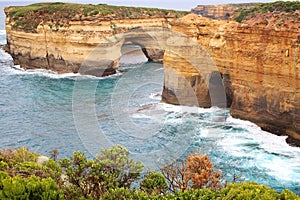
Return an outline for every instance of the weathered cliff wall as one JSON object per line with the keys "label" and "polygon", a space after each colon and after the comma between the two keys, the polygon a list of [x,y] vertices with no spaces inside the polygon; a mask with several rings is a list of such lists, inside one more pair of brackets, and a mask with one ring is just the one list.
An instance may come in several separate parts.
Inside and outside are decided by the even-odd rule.
{"label": "weathered cliff wall", "polygon": [[[242,24],[235,22],[217,21],[191,14],[178,19],[172,18],[112,19],[69,20],[67,26],[59,26],[54,28],[51,22],[40,22],[34,32],[30,32],[14,29],[14,20],[7,18],[7,50],[13,57],[16,63],[25,68],[45,68],[60,72],[77,72],[96,75],[106,75],[114,73],[114,69],[118,67],[118,60],[121,55],[120,48],[122,44],[129,42],[140,45],[148,59],[153,60],[164,60],[164,72],[165,76],[162,100],[169,103],[207,107],[213,106],[230,107],[233,116],[254,122],[266,130],[280,135],[286,134],[300,142],[300,65],[299,44],[300,40],[299,21],[286,17],[287,21],[282,22],[282,18],[263,18],[250,20]],[[109,38],[132,29],[134,31],[118,39],[100,44]],[[166,31],[158,32],[152,30],[142,33],[146,28],[166,28]],[[134,30],[142,30],[136,34]],[[101,55],[101,60],[98,59],[97,55]],[[82,65],[83,60],[89,61]],[[91,51],[96,53],[90,56]]]}
{"label": "weathered cliff wall", "polygon": [[[101,76],[113,74],[118,66],[118,62],[121,55],[119,48],[116,44],[110,44],[110,48],[97,48],[99,44],[106,43],[114,35],[123,33],[131,30],[158,27],[160,28],[169,26],[169,22],[186,13],[168,10],[140,8],[121,7],[105,5],[89,5],[54,3],[41,3],[39,4],[34,4],[24,7],[9,7],[5,9],[6,17],[7,44],[6,49],[14,58],[14,62],[24,68],[29,69],[41,68],[48,69],[61,73],[71,72]],[[143,51],[150,61],[162,61],[163,51],[157,50],[153,43],[144,39],[143,43],[141,46]],[[102,61],[95,56],[91,57],[92,52],[96,50],[101,50],[97,53],[102,55]],[[82,65],[88,57],[89,61]]]}
{"label": "weathered cliff wall", "polygon": [[228,4],[208,5],[199,5],[190,11],[201,16],[209,18],[216,19],[228,20],[237,9],[242,9],[240,8],[246,9],[254,7],[258,3],[246,3],[242,4]]}
{"label": "weathered cliff wall", "polygon": [[[300,38],[299,21],[291,23],[286,22],[285,26],[277,26],[273,19],[269,19],[270,24],[257,20],[242,24],[231,22],[214,21],[194,15],[189,15],[171,23],[172,30],[183,33],[196,40],[198,44],[208,52],[222,76],[227,96],[227,104],[231,105],[231,113],[233,117],[249,120],[256,123],[264,129],[277,134],[288,134],[292,138],[300,140],[300,64],[299,46]],[[197,74],[197,66],[193,66],[185,60],[173,54],[166,54],[164,60],[165,67],[169,68],[182,72],[193,89],[198,99],[200,105],[209,107],[211,104],[210,100],[209,81],[204,84],[199,84],[199,80],[203,79],[203,73]],[[170,103],[178,103],[173,94],[186,90],[186,86],[179,84],[165,85],[164,100]],[[164,83],[169,83],[174,82],[173,77],[167,75]],[[186,51],[185,47],[181,48]]]}
{"label": "weathered cliff wall", "polygon": [[[73,72],[77,73],[82,63],[91,53],[97,46],[115,34],[125,32],[134,28],[149,27],[162,27],[168,24],[168,19],[164,18],[157,18],[155,19],[133,19],[121,20],[99,21],[70,21],[68,27],[60,27],[57,31],[53,31],[48,24],[40,24],[37,28],[35,33],[28,33],[21,31],[12,29],[11,24],[7,23],[6,27],[7,33],[7,49],[14,59],[15,64],[19,64],[22,68],[31,69],[39,68],[50,69],[60,73]],[[96,73],[91,73],[94,75],[100,74],[105,75],[113,73],[118,66],[118,60],[112,60],[108,59],[111,64],[111,68],[103,67],[102,69],[100,64]],[[145,47],[144,49],[148,58],[153,61],[160,61],[161,56],[157,58],[156,52]],[[101,69],[106,70],[104,74]],[[119,54],[121,52],[112,51]],[[119,30],[115,31],[116,27]]]}

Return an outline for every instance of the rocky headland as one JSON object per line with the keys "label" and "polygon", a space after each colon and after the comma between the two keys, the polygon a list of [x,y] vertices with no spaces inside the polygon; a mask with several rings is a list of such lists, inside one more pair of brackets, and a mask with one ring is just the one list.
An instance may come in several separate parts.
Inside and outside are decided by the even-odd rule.
{"label": "rocky headland", "polygon": [[[22,68],[31,69],[40,68],[53,70],[59,73],[77,72],[81,69],[81,73],[96,75],[108,75],[113,74],[118,66],[118,59],[114,60],[109,59],[112,55],[107,55],[108,59],[104,61],[106,66],[102,68],[100,63],[95,69],[84,70],[81,66],[84,61],[98,45],[105,42],[114,35],[123,33],[137,28],[152,27],[168,27],[169,22],[177,18],[186,14],[186,12],[148,8],[140,8],[112,6],[104,4],[95,5],[87,4],[89,5],[58,3],[39,3],[21,7],[9,7],[5,9],[6,17],[7,44],[6,49],[14,59],[15,64],[19,64]],[[162,61],[162,53],[154,49],[143,47],[142,49],[150,61]],[[104,53],[112,53],[103,49]]]}
{"label": "rocky headland", "polygon": [[244,3],[240,4],[228,4],[208,5],[199,5],[191,10],[191,12],[201,16],[209,18],[214,19],[228,20],[234,13],[240,9],[249,9],[254,7],[259,4],[257,3]]}
{"label": "rocky headland", "polygon": [[[136,10],[132,8],[115,8],[108,13],[95,8],[88,9],[80,8],[70,16],[70,12],[59,10],[67,4],[61,4],[54,10],[49,11],[42,9],[37,5],[28,12],[28,7],[10,7],[5,10],[6,14],[7,44],[6,49],[12,56],[15,62],[25,68],[46,68],[60,73],[73,72],[96,75],[108,75],[113,73],[118,66],[118,60],[121,56],[120,49],[123,44],[128,43],[140,45],[143,51],[150,61],[163,61],[165,77],[162,100],[169,103],[208,107],[215,106],[230,107],[232,116],[254,122],[265,130],[280,135],[289,135],[288,142],[299,145],[300,137],[300,64],[299,46],[300,42],[300,23],[299,2],[289,3],[278,3],[258,5],[248,9],[243,8],[235,11],[232,15],[231,20],[213,20],[194,14],[188,14],[181,12],[158,10],[150,11],[146,9]],[[100,61],[95,55],[82,66],[82,62],[97,48],[96,55],[102,54]],[[115,35],[119,38],[107,40]],[[35,23],[28,24],[29,20]]]}

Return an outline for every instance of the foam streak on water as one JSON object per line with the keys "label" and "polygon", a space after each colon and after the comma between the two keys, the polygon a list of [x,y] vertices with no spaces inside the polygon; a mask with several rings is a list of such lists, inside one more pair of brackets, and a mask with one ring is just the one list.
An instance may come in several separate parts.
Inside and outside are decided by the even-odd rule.
{"label": "foam streak on water", "polygon": [[[94,97],[86,90],[77,96],[82,99],[85,107],[77,112],[88,113],[95,105],[99,129],[111,142],[121,144],[128,148],[136,158],[143,159],[154,152],[168,150],[178,156],[185,155],[185,145],[189,144],[187,150],[196,150],[211,157],[217,168],[221,169],[229,178],[233,173],[241,174],[244,179],[266,184],[280,191],[284,188],[289,188],[300,195],[300,148],[292,147],[285,143],[285,137],[271,134],[263,131],[253,123],[232,118],[227,110],[216,108],[205,109],[195,107],[177,106],[166,104],[160,102],[163,85],[163,72],[161,64],[150,63],[133,64],[127,63],[120,74],[106,78],[97,78],[75,74],[58,74],[45,70],[25,70],[13,65],[11,57],[0,49],[0,147],[4,148],[9,146],[16,147],[25,146],[32,150],[49,156],[49,150],[58,149],[61,157],[67,157],[77,150],[87,151],[86,145],[81,141],[74,124],[72,98],[75,81],[83,84],[88,89],[90,85],[97,85]],[[102,147],[96,144],[98,139],[96,135],[94,140],[89,143],[89,150],[98,151]],[[82,117],[82,126],[88,125],[90,119]],[[150,165],[149,160],[145,159],[145,165]],[[163,158],[158,156],[157,162]],[[137,130],[137,134],[130,131]]]}

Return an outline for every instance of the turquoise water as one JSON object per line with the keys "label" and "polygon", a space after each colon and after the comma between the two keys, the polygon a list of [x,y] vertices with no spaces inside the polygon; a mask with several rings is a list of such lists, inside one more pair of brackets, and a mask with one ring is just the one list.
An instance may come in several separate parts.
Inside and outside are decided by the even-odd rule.
{"label": "turquoise water", "polygon": [[[11,57],[0,49],[0,148],[26,146],[31,150],[48,156],[51,150],[58,149],[61,157],[66,157],[71,155],[73,151],[79,150],[86,151],[91,158],[102,148],[115,144],[122,144],[130,150],[134,158],[142,160],[147,167],[154,168],[167,161],[186,155],[188,151],[197,151],[209,155],[215,164],[216,168],[221,169],[229,178],[233,173],[242,175],[242,180],[250,180],[266,184],[279,191],[283,188],[288,188],[300,195],[300,148],[292,147],[285,143],[285,138],[265,132],[252,123],[232,118],[227,110],[217,108],[205,109],[192,107],[176,106],[160,103],[161,94],[163,86],[163,66],[159,64],[142,62],[133,64],[137,55],[133,54],[123,58],[119,74],[104,78],[98,78],[73,74],[64,74],[60,75],[46,70],[30,70],[26,71],[12,64]],[[4,32],[0,32],[0,42],[5,42]]]}

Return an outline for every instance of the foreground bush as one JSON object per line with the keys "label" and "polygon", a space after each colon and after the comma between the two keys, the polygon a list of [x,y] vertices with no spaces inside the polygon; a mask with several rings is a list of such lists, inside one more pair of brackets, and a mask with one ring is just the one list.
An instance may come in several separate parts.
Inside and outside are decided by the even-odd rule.
{"label": "foreground bush", "polygon": [[101,154],[97,156],[96,162],[103,163],[103,164],[108,170],[107,172],[114,175],[114,177],[117,181],[118,185],[118,187],[122,187],[129,188],[133,182],[139,179],[140,175],[144,168],[144,165],[139,161],[135,161],[129,158],[129,156],[130,152],[125,148],[119,145],[116,145],[112,147],[107,149],[103,149],[101,150]]}
{"label": "foreground bush", "polygon": [[239,184],[234,184],[230,185],[222,191],[222,192],[226,198],[225,199],[247,200],[251,200],[255,199],[259,200],[278,199],[279,199],[279,195],[276,192],[276,191],[264,185],[259,185],[255,183],[241,183]]}
{"label": "foreground bush", "polygon": [[250,200],[254,199],[261,200],[295,200],[300,199],[296,194],[288,190],[284,190],[279,194],[274,190],[266,186],[251,182],[235,183],[228,185],[221,180],[221,175],[219,171],[215,171],[209,157],[196,154],[188,157],[187,161],[176,162],[162,169],[162,173],[156,172],[150,172],[144,176],[142,180],[139,180],[143,167],[142,163],[133,160],[129,158],[129,151],[123,147],[118,145],[111,148],[101,150],[101,154],[95,159],[88,159],[83,152],[76,152],[68,159],[63,159],[59,161],[61,168],[51,159],[46,162],[40,163],[36,163],[38,155],[30,152],[23,148],[18,150],[8,151],[0,151],[0,199],[7,200],[16,199],[20,200],[59,199],[73,200],[96,199],[118,200],[137,199],[151,199],[156,200],[160,199],[205,200]]}
{"label": "foreground bush", "polygon": [[64,175],[62,186],[64,189],[66,199],[75,199],[79,197],[90,199],[99,199],[107,191],[112,189],[126,187],[124,188],[129,188],[134,181],[137,181],[144,167],[141,162],[136,162],[129,158],[129,151],[125,148],[118,145],[111,148],[101,150],[101,154],[97,156],[96,160],[88,160],[83,152],[76,152],[68,159],[64,159],[60,160]]}
{"label": "foreground bush", "polygon": [[103,199],[109,200],[113,200],[117,199],[120,200],[133,199],[137,200],[141,199],[164,200],[200,200],[198,199],[205,200],[299,200],[300,198],[295,194],[288,190],[284,190],[281,194],[277,194],[276,191],[264,185],[258,185],[257,183],[249,182],[239,183],[232,184],[228,186],[221,191],[216,191],[209,189],[196,189],[186,190],[183,192],[179,191],[173,194],[168,194],[162,195],[152,194],[150,195],[142,191],[138,190],[132,190],[121,188],[111,190],[104,194]]}
{"label": "foreground bush", "polygon": [[5,151],[0,150],[0,170],[6,172],[12,177],[16,176],[25,177],[23,178],[30,177],[32,174],[41,178],[46,178],[50,177],[56,180],[58,180],[61,174],[61,169],[55,161],[48,159],[42,163],[37,163],[39,155],[29,151],[25,148],[18,149],[9,149]]}
{"label": "foreground bush", "polygon": [[41,179],[33,175],[28,178],[24,178],[17,176],[11,177],[7,174],[3,172],[0,172],[0,200],[10,200],[14,199],[23,200],[58,200],[63,199],[63,195],[57,184],[50,178]]}
{"label": "foreground bush", "polygon": [[222,189],[225,185],[221,183],[221,171],[215,171],[213,165],[208,156],[195,154],[196,155],[188,156],[188,160],[184,160],[179,163],[175,162],[169,165],[164,167],[161,169],[162,173],[170,185],[170,189],[172,192],[189,190],[192,189],[201,189],[208,188],[214,190],[218,190]]}
{"label": "foreground bush", "polygon": [[157,172],[150,172],[149,174],[145,175],[144,179],[141,181],[140,185],[140,189],[148,194],[166,194],[169,189],[168,190],[168,185],[165,178],[164,177],[161,173]]}
{"label": "foreground bush", "polygon": [[111,189],[104,194],[102,198],[102,199],[107,200],[143,200],[152,199],[155,197],[150,195],[140,190],[131,190],[127,188],[114,188],[116,189]]}

